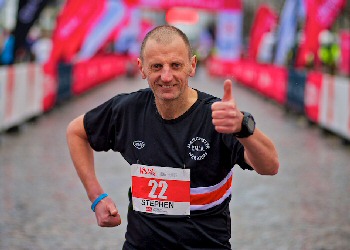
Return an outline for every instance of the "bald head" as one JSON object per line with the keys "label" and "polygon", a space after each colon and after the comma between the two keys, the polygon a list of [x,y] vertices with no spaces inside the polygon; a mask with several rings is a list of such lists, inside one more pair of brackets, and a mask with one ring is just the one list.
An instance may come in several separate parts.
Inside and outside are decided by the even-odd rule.
{"label": "bald head", "polygon": [[188,50],[188,55],[190,60],[193,55],[193,52],[191,46],[187,37],[181,30],[173,26],[165,25],[161,26],[159,26],[148,32],[143,41],[141,45],[140,55],[140,59],[143,61],[144,52],[146,45],[146,44],[149,40],[153,40],[157,42],[158,43],[166,45],[167,44],[171,43],[174,39],[175,38],[179,37],[183,40]]}

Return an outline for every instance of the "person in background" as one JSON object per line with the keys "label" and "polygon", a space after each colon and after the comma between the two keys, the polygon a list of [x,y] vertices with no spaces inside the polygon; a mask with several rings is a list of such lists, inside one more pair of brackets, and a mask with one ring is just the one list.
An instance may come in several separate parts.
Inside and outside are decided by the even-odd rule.
{"label": "person in background", "polygon": [[43,64],[47,61],[50,55],[52,48],[52,42],[50,32],[46,30],[41,30],[40,33],[37,38],[33,43],[31,47],[31,50],[34,56],[35,62],[36,62],[42,65]]}
{"label": "person in background", "polygon": [[187,37],[182,31],[172,26],[165,25],[156,27],[148,33],[142,42],[140,56],[137,60],[139,70],[143,79],[147,80],[149,87],[135,92],[119,94],[97,107],[71,121],[67,128],[67,140],[72,160],[79,177],[85,188],[99,226],[104,227],[113,227],[121,224],[120,214],[116,204],[103,188],[96,176],[95,171],[93,152],[113,150],[120,153],[130,165],[132,182],[129,194],[130,204],[128,211],[128,222],[123,249],[230,249],[231,223],[229,204],[231,197],[232,171],[236,163],[243,169],[253,170],[262,175],[276,175],[279,168],[278,154],[272,141],[258,128],[252,115],[239,109],[232,93],[232,83],[229,79],[224,82],[224,94],[222,99],[189,87],[189,79],[195,75],[197,62]]}
{"label": "person in background", "polygon": [[14,55],[14,46],[15,40],[13,32],[7,31],[5,30],[4,32],[2,48],[1,47],[0,60],[1,65],[9,65],[13,64],[14,60],[15,60]]}
{"label": "person in background", "polygon": [[328,30],[323,30],[319,35],[319,44],[320,44],[318,52],[318,56],[326,73],[328,73],[334,75],[336,72],[338,64],[340,57],[340,47],[335,35],[332,32]]}

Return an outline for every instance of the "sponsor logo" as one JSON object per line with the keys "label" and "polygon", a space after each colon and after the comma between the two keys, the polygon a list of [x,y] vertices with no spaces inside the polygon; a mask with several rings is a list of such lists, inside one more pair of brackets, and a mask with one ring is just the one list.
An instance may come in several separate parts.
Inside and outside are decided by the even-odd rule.
{"label": "sponsor logo", "polygon": [[134,141],[133,144],[135,148],[140,149],[144,148],[145,147],[145,143],[142,141]]}
{"label": "sponsor logo", "polygon": [[152,212],[152,207],[147,206],[146,208],[146,212]]}
{"label": "sponsor logo", "polygon": [[189,150],[189,155],[191,158],[192,159],[197,161],[202,160],[206,157],[207,153],[207,151],[210,147],[209,143],[203,138],[199,137],[194,137],[196,138],[192,138],[188,144],[187,147]]}
{"label": "sponsor logo", "polygon": [[140,168],[140,174],[145,175],[149,175],[156,176],[156,173],[154,169],[153,168],[141,167]]}

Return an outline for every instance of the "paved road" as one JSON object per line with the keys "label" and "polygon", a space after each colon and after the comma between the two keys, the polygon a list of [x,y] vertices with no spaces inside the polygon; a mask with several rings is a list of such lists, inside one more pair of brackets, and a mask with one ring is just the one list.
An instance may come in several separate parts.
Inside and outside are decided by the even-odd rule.
{"label": "paved road", "polygon": [[[100,153],[95,155],[98,176],[105,189],[117,203],[124,223],[118,228],[99,228],[90,209],[90,203],[71,163],[65,140],[65,129],[70,120],[116,94],[146,87],[146,83],[137,78],[136,80],[121,78],[65,103],[37,120],[22,127],[20,133],[1,135],[0,151],[0,250],[36,249],[120,249],[123,242],[126,224],[127,190],[130,183],[128,164],[116,153]],[[260,176],[255,173],[236,169],[233,184],[233,199],[231,203],[232,229],[232,244],[234,249],[243,250],[345,250],[350,248],[350,147],[342,145],[337,137],[324,135],[317,127],[308,125],[305,119],[286,113],[281,107],[238,85],[234,85],[234,95],[240,108],[254,114],[257,121],[257,125],[271,137],[276,144],[280,156],[281,166],[279,174],[273,177]],[[192,80],[192,86],[221,97],[223,93],[222,79],[210,78],[202,72]]]}

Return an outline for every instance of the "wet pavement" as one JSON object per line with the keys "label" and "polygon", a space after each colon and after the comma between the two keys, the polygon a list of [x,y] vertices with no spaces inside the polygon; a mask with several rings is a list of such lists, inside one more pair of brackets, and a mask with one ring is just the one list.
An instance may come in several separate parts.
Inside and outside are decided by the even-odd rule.
{"label": "wet pavement", "polygon": [[[123,222],[121,226],[114,228],[98,228],[88,199],[71,162],[65,139],[65,130],[69,121],[118,93],[131,91],[146,87],[146,83],[138,77],[134,79],[119,78],[81,96],[73,98],[36,120],[22,126],[18,133],[0,135],[0,249],[45,249],[121,249],[126,226],[127,192],[130,182],[128,165],[118,153],[109,152],[95,154],[97,174],[105,190],[116,202],[121,214]],[[232,237],[231,241],[233,249],[244,250],[350,250],[350,146],[344,146],[336,136],[324,134],[317,126],[308,124],[304,118],[288,113],[280,106],[240,86],[235,84],[233,94],[241,110],[250,111],[255,117],[257,124],[275,143],[279,153],[281,165],[279,174],[275,176],[263,176],[236,168],[233,183],[233,198],[231,202],[232,230]],[[220,97],[223,93],[222,84],[224,80],[207,76],[202,71],[192,81],[191,86]]]}

